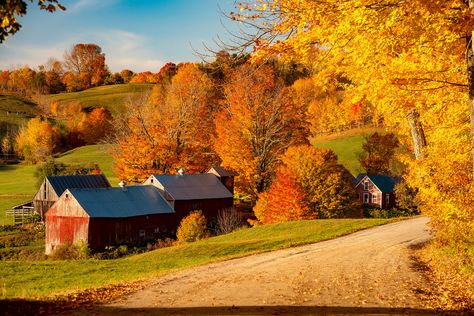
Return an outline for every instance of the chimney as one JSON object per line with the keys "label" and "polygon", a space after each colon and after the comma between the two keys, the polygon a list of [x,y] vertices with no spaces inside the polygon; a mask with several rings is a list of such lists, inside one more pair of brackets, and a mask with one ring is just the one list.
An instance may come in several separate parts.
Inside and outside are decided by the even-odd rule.
{"label": "chimney", "polygon": [[181,167],[178,171],[178,173],[180,176],[184,175],[184,171]]}
{"label": "chimney", "polygon": [[121,180],[118,184],[120,188],[121,187],[123,190],[125,188],[126,184],[126,182],[122,180],[122,182]]}

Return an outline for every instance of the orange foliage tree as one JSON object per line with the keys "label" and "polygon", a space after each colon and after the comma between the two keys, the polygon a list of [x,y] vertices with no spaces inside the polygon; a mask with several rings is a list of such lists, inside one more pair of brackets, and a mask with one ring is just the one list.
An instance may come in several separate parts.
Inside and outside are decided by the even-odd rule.
{"label": "orange foliage tree", "polygon": [[238,172],[239,176],[236,180],[236,187],[237,193],[245,195],[254,200],[258,193],[268,189],[276,169],[280,162],[279,158],[289,146],[307,142],[307,127],[305,121],[305,107],[294,103],[288,95],[288,91],[281,80],[275,78],[274,70],[269,66],[253,67],[249,65],[243,65],[232,74],[231,79],[225,86],[225,106],[216,119],[217,140],[214,147],[222,160],[222,165]]}
{"label": "orange foliage tree", "polygon": [[271,185],[268,192],[263,192],[259,194],[258,200],[254,208],[255,215],[261,223],[266,224],[303,219],[308,216],[309,207],[305,199],[305,194],[302,187],[294,177],[283,172],[278,172],[274,181]]}
{"label": "orange foliage tree", "polygon": [[87,115],[83,114],[81,122],[78,125],[77,129],[80,133],[86,145],[87,144],[96,144],[106,136],[112,129],[112,122],[111,124],[112,117],[108,111],[104,108],[95,108]]}
{"label": "orange foliage tree", "polygon": [[289,148],[282,157],[282,165],[278,170],[277,175],[268,192],[264,192],[259,195],[259,199],[254,209],[256,217],[263,223],[267,223],[308,218],[330,218],[346,216],[348,211],[352,215],[359,205],[351,174],[341,165],[337,163],[337,156],[329,149],[319,149],[312,146],[303,145]]}
{"label": "orange foliage tree", "polygon": [[213,121],[213,113],[209,111],[209,97],[212,86],[210,79],[193,64],[187,64],[179,69],[169,86],[156,85],[149,100],[143,99],[136,100],[128,106],[128,114],[122,126],[113,155],[115,159],[115,169],[119,177],[125,180],[139,182],[147,178],[150,173],[167,173],[174,172],[179,168],[184,168],[189,172],[199,172],[214,164],[217,158],[212,149],[212,141],[214,132]]}
{"label": "orange foliage tree", "polygon": [[39,118],[33,118],[20,131],[15,140],[15,150],[18,155],[28,161],[35,164],[39,161],[45,160],[54,153],[55,150],[59,141],[59,134],[58,130],[46,121],[43,121]]}

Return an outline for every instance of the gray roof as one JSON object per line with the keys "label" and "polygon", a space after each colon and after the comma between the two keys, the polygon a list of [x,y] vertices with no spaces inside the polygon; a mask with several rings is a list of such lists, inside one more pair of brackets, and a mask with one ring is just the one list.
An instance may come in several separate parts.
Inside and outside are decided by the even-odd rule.
{"label": "gray roof", "polygon": [[189,174],[179,175],[157,174],[152,175],[164,188],[166,192],[170,194],[174,200],[196,200],[209,199],[232,198],[233,196],[231,192],[226,188],[214,174],[208,173],[203,174]]}
{"label": "gray roof", "polygon": [[389,193],[394,192],[395,185],[399,182],[400,182],[401,178],[400,177],[396,177],[384,175],[371,175],[363,174],[363,175],[360,179],[357,184],[366,176],[384,193]]}
{"label": "gray roof", "polygon": [[222,177],[233,176],[237,176],[238,174],[234,172],[224,168],[225,167],[217,166],[213,166],[215,167],[211,167],[207,172],[209,173],[213,168],[217,174]]}
{"label": "gray roof", "polygon": [[49,182],[56,193],[59,197],[66,189],[73,188],[98,188],[111,187],[111,186],[105,175],[102,174],[94,175],[85,175],[63,176],[51,176],[45,177]]}
{"label": "gray roof", "polygon": [[163,197],[155,186],[148,185],[128,186],[124,188],[108,188],[80,189],[72,188],[68,190],[74,197],[90,217],[97,218],[124,218],[138,216],[158,214],[165,214],[174,213],[173,209]]}

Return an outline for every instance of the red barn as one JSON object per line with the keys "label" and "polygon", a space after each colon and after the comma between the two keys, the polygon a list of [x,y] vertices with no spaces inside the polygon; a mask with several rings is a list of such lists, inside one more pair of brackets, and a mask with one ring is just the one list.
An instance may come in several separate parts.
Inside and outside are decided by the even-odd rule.
{"label": "red barn", "polygon": [[395,185],[399,182],[399,178],[383,175],[374,175],[360,174],[356,179],[356,188],[359,193],[359,197],[360,201],[364,204],[369,205],[383,209],[389,209],[395,207],[395,198],[394,189]]}
{"label": "red barn", "polygon": [[51,254],[59,245],[70,244],[82,241],[88,244],[92,250],[102,250],[107,246],[123,244],[137,244],[151,239],[155,239],[164,233],[168,232],[169,227],[174,227],[176,219],[173,209],[154,186],[144,185],[146,186],[134,186],[119,188],[73,189],[66,189],[55,204],[46,212],[46,229],[45,250],[46,254]]}
{"label": "red barn", "polygon": [[[153,185],[158,188],[168,202],[172,205],[177,217],[177,225],[190,211],[197,210],[201,210],[211,226],[216,223],[217,217],[220,210],[233,207],[233,176],[226,174],[223,180],[218,176],[213,173],[195,174],[187,174],[181,173],[176,175],[162,174],[153,174],[146,180],[144,184]],[[228,187],[222,183],[228,183]]]}

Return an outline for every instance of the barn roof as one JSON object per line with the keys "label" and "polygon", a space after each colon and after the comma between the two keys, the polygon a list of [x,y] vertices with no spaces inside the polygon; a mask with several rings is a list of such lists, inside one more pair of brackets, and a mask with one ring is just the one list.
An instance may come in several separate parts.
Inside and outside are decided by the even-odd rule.
{"label": "barn roof", "polygon": [[111,186],[105,175],[102,174],[94,175],[85,175],[63,176],[51,176],[45,177],[49,182],[56,193],[59,197],[66,189],[73,188],[96,188],[111,187]]}
{"label": "barn roof", "polygon": [[173,209],[163,197],[155,186],[147,185],[141,185],[139,186],[130,186],[123,188],[112,187],[108,188],[96,188],[82,189],[72,188],[68,190],[90,217],[99,218],[121,218],[157,214],[163,214],[174,213]]}
{"label": "barn roof", "polygon": [[212,172],[213,169],[216,172],[214,173],[220,176],[220,177],[237,176],[238,174],[223,167],[219,166],[213,166],[206,172],[208,173]]}
{"label": "barn roof", "polygon": [[232,198],[233,196],[231,192],[224,186],[214,174],[208,173],[203,174],[187,174],[179,175],[157,174],[151,175],[163,186],[164,190],[172,196],[174,200],[194,200],[209,199]]}
{"label": "barn roof", "polygon": [[356,183],[358,184],[363,180],[366,175],[382,192],[394,192],[394,188],[397,183],[401,181],[399,177],[395,177],[384,175],[371,175],[363,174],[363,176],[359,175],[357,178],[358,180],[360,176],[360,180]]}

